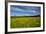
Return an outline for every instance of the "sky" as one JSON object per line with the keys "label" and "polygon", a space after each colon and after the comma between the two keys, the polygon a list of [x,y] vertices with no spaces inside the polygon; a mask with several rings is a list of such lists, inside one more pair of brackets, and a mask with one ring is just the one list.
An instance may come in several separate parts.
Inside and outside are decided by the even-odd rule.
{"label": "sky", "polygon": [[31,16],[40,15],[40,7],[38,6],[21,6],[15,5],[11,5],[10,8],[10,15],[13,16]]}

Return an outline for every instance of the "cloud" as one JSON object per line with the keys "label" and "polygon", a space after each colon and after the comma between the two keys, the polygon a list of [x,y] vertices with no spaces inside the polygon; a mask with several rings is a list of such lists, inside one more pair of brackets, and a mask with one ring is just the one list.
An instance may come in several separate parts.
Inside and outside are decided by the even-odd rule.
{"label": "cloud", "polygon": [[25,12],[25,13],[28,12],[36,13],[36,11],[32,10],[24,10],[16,7],[12,7],[13,12],[14,11]]}
{"label": "cloud", "polygon": [[40,15],[38,14],[25,14],[21,13],[23,14],[19,13],[14,13],[10,16],[14,15],[12,16],[29,16]]}
{"label": "cloud", "polygon": [[36,11],[32,10],[33,13],[36,13]]}
{"label": "cloud", "polygon": [[11,7],[11,15],[14,16],[29,16],[38,15],[39,13],[39,11],[31,10],[33,9],[28,8],[25,10],[24,8],[16,7]]}
{"label": "cloud", "polygon": [[16,7],[11,7],[12,10],[17,11],[25,11],[21,9]]}

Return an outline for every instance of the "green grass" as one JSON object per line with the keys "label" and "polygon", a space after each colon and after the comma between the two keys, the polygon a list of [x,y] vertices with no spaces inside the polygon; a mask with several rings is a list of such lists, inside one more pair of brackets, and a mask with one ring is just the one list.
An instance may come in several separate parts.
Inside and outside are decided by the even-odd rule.
{"label": "green grass", "polygon": [[40,17],[11,17],[11,28],[27,28],[36,27],[40,27]]}

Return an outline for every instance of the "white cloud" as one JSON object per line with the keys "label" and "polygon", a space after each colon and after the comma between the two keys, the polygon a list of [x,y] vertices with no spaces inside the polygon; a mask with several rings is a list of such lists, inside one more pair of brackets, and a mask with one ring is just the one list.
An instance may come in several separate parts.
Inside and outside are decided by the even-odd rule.
{"label": "white cloud", "polygon": [[15,10],[20,11],[25,11],[21,9],[16,7],[12,7],[12,10],[17,11]]}
{"label": "white cloud", "polygon": [[33,13],[36,13],[36,11],[32,10]]}
{"label": "white cloud", "polygon": [[33,16],[38,14],[17,14],[17,12],[15,16]]}
{"label": "white cloud", "polygon": [[12,7],[12,10],[16,11],[25,12],[29,12],[36,13],[36,11],[32,10],[26,10],[15,7]]}

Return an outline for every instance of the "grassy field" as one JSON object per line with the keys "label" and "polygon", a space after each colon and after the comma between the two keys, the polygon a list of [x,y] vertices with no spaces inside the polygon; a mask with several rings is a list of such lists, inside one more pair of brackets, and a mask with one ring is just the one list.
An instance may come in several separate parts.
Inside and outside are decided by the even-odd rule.
{"label": "grassy field", "polygon": [[11,28],[27,28],[36,27],[40,27],[40,17],[11,17]]}

